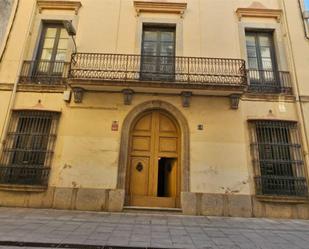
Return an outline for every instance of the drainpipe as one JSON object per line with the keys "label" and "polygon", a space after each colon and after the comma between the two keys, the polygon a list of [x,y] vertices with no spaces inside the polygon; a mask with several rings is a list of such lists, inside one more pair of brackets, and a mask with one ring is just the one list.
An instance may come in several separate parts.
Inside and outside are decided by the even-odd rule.
{"label": "drainpipe", "polygon": [[[3,130],[2,128],[0,139],[1,137],[0,144],[0,152],[5,142],[5,139],[8,128],[10,118],[15,101],[16,97],[17,88],[18,84],[19,74],[22,68],[23,62],[28,36],[31,30],[32,17],[33,18],[35,12],[35,8],[36,2],[34,1],[30,20],[29,20],[25,41],[24,39],[22,50],[20,54],[18,69],[16,77],[14,81],[14,84],[12,92],[9,100],[9,104],[5,116]],[[6,41],[6,44],[9,42],[10,37],[13,26],[15,24],[17,13],[19,9],[20,4],[20,0],[16,0],[16,6],[13,21],[10,28],[9,34]],[[7,45],[5,45],[1,59],[5,52]]]}
{"label": "drainpipe", "polygon": [[307,125],[305,121],[305,117],[302,102],[300,96],[300,92],[299,83],[296,71],[295,58],[293,47],[293,44],[291,40],[291,36],[287,18],[287,10],[285,2],[285,0],[281,0],[281,3],[283,7],[284,13],[284,20],[286,28],[288,43],[290,54],[292,59],[291,62],[293,68],[293,72],[295,81],[294,87],[296,98],[296,108],[298,117],[301,124],[300,127],[302,138],[302,142],[304,149],[305,155],[304,155],[307,167],[309,166],[309,150],[308,152],[309,144],[308,146],[309,141],[307,131]]}
{"label": "drainpipe", "polygon": [[[307,24],[309,27],[309,11],[305,11],[303,8],[303,6],[301,2],[302,1],[304,0],[298,0],[299,8],[301,12],[302,21],[305,35],[305,38],[309,40],[309,31],[307,27]],[[308,25],[306,22],[307,19]]]}

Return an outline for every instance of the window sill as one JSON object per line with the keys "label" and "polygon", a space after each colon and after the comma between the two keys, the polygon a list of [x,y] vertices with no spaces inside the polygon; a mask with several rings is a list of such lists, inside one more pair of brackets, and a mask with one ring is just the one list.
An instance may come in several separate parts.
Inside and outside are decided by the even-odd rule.
{"label": "window sill", "polygon": [[288,196],[283,196],[267,195],[257,195],[255,196],[258,201],[264,202],[281,203],[287,203],[296,204],[309,203],[309,198],[307,197]]}
{"label": "window sill", "polygon": [[26,192],[45,192],[47,190],[48,186],[32,185],[26,185],[8,184],[0,184],[0,190],[9,191]]}

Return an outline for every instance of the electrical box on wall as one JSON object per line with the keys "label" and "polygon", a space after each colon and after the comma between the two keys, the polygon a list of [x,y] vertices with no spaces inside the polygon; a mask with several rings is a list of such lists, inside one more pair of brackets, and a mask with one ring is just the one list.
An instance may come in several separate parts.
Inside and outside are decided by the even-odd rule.
{"label": "electrical box on wall", "polygon": [[303,14],[303,18],[305,19],[309,19],[309,11],[304,11]]}
{"label": "electrical box on wall", "polygon": [[67,90],[63,92],[63,100],[67,102],[70,102],[71,98],[71,91],[69,90]]}

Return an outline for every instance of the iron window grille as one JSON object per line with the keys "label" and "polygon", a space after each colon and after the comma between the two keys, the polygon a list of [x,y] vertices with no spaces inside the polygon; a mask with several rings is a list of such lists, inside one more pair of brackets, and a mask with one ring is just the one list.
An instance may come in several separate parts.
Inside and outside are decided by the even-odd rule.
{"label": "iron window grille", "polygon": [[257,195],[267,195],[290,196],[306,197],[308,195],[307,182],[305,175],[305,169],[297,124],[296,122],[282,121],[250,121],[251,131],[251,150],[253,158],[253,162],[255,178],[256,191]]}
{"label": "iron window grille", "polygon": [[57,126],[60,114],[56,112],[36,111],[13,111],[11,120],[10,121],[7,135],[0,159],[0,183],[5,184],[39,185],[47,185],[52,160],[53,150],[55,143]]}

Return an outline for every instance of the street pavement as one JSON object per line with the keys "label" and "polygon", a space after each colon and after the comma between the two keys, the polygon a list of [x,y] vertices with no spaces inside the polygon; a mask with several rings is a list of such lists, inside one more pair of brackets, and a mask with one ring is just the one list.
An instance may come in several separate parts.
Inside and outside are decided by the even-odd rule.
{"label": "street pavement", "polygon": [[[76,211],[15,208],[0,207],[0,248],[15,249],[36,248],[99,248],[105,245],[148,248],[181,248],[228,249],[309,249],[309,220],[293,220],[253,218],[206,217],[200,216],[188,216],[169,214],[127,213],[86,212]],[[24,242],[23,247],[18,246],[15,242]],[[32,245],[28,242],[38,243]]]}

